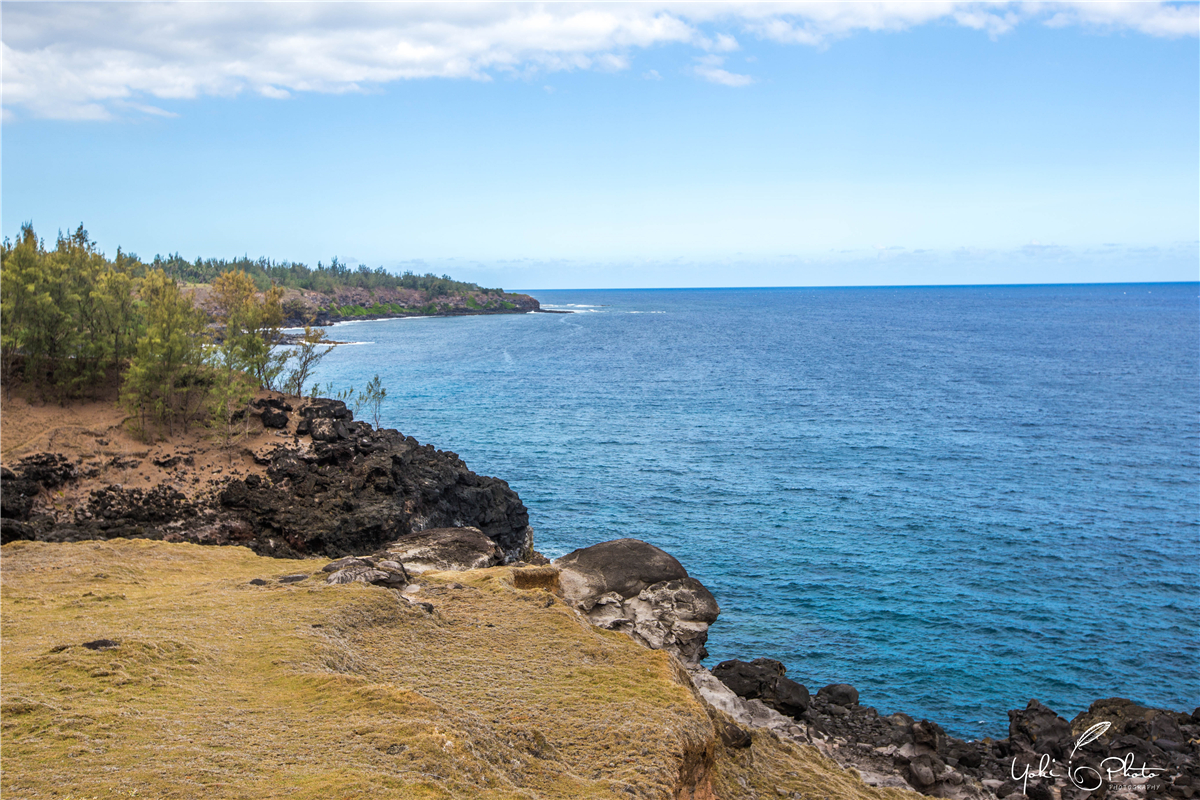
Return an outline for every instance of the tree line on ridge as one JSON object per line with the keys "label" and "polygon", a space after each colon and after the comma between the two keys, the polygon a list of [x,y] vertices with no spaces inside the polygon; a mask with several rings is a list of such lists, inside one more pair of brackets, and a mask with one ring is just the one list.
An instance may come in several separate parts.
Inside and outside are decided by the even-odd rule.
{"label": "tree line on ridge", "polygon": [[[81,224],[70,236],[60,233],[53,248],[48,248],[27,222],[15,243],[6,237],[0,247],[0,379],[9,393],[14,381],[23,381],[42,398],[63,403],[75,398],[93,396],[113,379],[119,381],[119,402],[131,413],[141,434],[148,439],[199,423],[221,423],[228,437],[259,388],[301,396],[316,364],[330,349],[322,330],[309,325],[295,347],[283,347],[283,285],[276,278],[290,276],[290,282],[332,286],[414,282],[413,288],[442,291],[453,285],[480,291],[479,287],[432,276],[393,275],[371,270],[352,272],[335,261],[336,269],[285,265],[268,262],[198,260],[185,271],[178,256],[147,264],[119,249],[114,260],[106,258]],[[198,306],[181,281],[203,277],[210,285],[211,314]]]}

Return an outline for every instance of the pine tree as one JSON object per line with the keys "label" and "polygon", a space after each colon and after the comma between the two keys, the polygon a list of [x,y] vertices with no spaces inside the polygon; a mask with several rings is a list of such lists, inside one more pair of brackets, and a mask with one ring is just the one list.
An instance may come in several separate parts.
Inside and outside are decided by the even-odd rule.
{"label": "pine tree", "polygon": [[328,345],[323,330],[306,324],[301,342],[291,355],[296,361],[296,366],[289,374],[283,385],[283,391],[288,394],[296,396],[303,396],[305,384],[318,363],[333,349],[333,345]]}
{"label": "pine tree", "polygon": [[152,270],[143,281],[140,294],[145,310],[146,328],[138,340],[121,392],[122,403],[139,417],[143,436],[150,437],[149,423],[153,422],[160,431],[165,425],[169,435],[173,435],[176,424],[182,423],[186,427],[200,412],[212,382],[205,365],[205,344],[209,338],[205,314],[193,306],[191,297],[183,295],[177,283],[161,270]]}
{"label": "pine tree", "polygon": [[[17,377],[18,365],[24,356],[22,373],[26,378],[37,374],[38,366],[31,366],[29,351],[31,337],[29,329],[41,280],[40,273],[44,250],[30,223],[22,224],[20,240],[13,246],[6,238],[0,253],[0,369],[6,389],[11,389],[13,380]],[[39,353],[33,360],[40,360]]]}
{"label": "pine tree", "polygon": [[276,349],[282,340],[281,329],[283,318],[281,289],[273,285],[259,299],[254,281],[241,270],[221,274],[213,281],[212,289],[218,323],[223,327],[223,337],[220,349],[222,364],[227,369],[244,371],[254,376],[263,388],[273,391],[290,353]]}

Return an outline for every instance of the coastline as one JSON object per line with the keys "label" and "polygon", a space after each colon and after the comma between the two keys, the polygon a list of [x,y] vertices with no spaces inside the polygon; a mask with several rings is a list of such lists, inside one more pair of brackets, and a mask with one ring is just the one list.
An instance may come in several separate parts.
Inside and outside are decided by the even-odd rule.
{"label": "coastline", "polygon": [[302,327],[306,324],[321,327],[344,322],[421,317],[447,317],[516,314],[542,311],[538,300],[526,294],[506,293],[499,295],[441,295],[430,298],[417,295],[409,291],[395,290],[382,290],[367,292],[362,290],[344,289],[333,295],[324,295],[312,292],[297,293],[284,318],[284,327]]}
{"label": "coastline", "polygon": [[[536,307],[532,309],[476,310],[457,310],[434,313],[413,312],[407,313],[366,314],[362,315],[331,317],[320,317],[321,322],[312,322],[313,327],[333,327],[358,322],[383,321],[402,319],[414,319],[452,317],[482,316],[537,313],[542,314],[571,314],[576,312]],[[287,346],[302,344],[303,321],[292,318],[285,321],[280,344]],[[347,342],[328,340],[325,344],[338,345],[355,344],[355,342]]]}
{"label": "coastline", "polygon": [[[470,525],[498,550],[467,569],[546,563],[536,552],[525,506],[504,481],[474,475],[455,455],[355,420],[340,401],[289,398],[263,393],[252,407],[253,434],[233,454],[196,442],[169,441],[134,450],[124,441],[117,453],[110,447],[122,434],[119,412],[70,439],[53,431],[5,453],[0,483],[4,492],[4,544],[24,539],[63,543],[134,538],[209,545],[241,545],[261,555],[289,559],[369,555],[385,541],[431,529],[457,530]],[[1011,710],[1008,739],[967,742],[949,736],[935,723],[862,705],[854,688],[837,683],[814,693],[786,678],[786,667],[767,658],[748,662],[724,662],[709,670],[684,658],[691,684],[710,707],[728,715],[745,737],[763,731],[796,744],[811,746],[875,786],[912,789],[942,797],[1010,797],[1018,794],[1015,776],[1003,774],[1027,763],[1033,771],[1043,756],[1061,760],[1082,726],[1106,720],[1116,732],[1091,748],[1102,760],[1125,748],[1140,765],[1174,771],[1181,782],[1161,785],[1172,796],[1187,797],[1194,778],[1200,786],[1196,755],[1198,715],[1149,709],[1124,701],[1102,700],[1070,722],[1033,700],[1024,710]],[[602,628],[625,632],[652,648],[654,636],[625,625],[636,604],[621,616],[584,610],[584,617]],[[672,630],[679,627],[680,602],[671,598],[653,617]],[[5,423],[26,409],[8,400]],[[1153,770],[1130,786],[1156,785]],[[1063,783],[1058,796],[1069,798],[1081,788]],[[392,464],[386,483],[379,483],[378,466]],[[390,498],[415,498],[403,512]],[[742,738],[730,729],[728,737],[735,746]],[[429,494],[430,480],[443,487]],[[377,520],[393,520],[383,530]],[[1107,796],[1123,797],[1119,788]]]}

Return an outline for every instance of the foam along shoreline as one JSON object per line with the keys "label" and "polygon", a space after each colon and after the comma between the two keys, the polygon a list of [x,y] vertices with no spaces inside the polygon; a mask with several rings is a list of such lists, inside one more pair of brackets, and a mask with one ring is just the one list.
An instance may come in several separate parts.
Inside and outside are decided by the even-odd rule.
{"label": "foam along shoreline", "polygon": [[410,316],[368,316],[358,317],[351,319],[344,319],[334,322],[329,323],[328,327],[335,327],[363,322],[377,322],[411,320],[430,319],[448,315],[414,315]]}

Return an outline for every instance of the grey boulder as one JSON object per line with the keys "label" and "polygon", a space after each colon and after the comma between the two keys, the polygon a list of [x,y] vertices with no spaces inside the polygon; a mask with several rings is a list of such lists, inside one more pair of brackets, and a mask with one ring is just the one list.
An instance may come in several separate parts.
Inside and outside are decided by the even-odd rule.
{"label": "grey boulder", "polygon": [[829,684],[818,691],[818,697],[830,703],[847,708],[858,705],[859,694],[855,687],[848,684]]}
{"label": "grey boulder", "polygon": [[650,648],[671,651],[686,663],[697,663],[708,655],[705,646],[708,628],[719,616],[719,607],[713,595],[697,580],[690,577],[678,561],[660,549],[636,539],[620,539],[577,550],[553,562],[558,571],[564,598],[579,608],[595,626],[624,631]]}
{"label": "grey boulder", "polygon": [[395,561],[374,557],[356,557],[352,556],[336,560],[323,567],[322,571],[329,574],[326,580],[326,584],[341,584],[361,582],[388,587],[402,587],[407,585],[409,576],[403,564]]}
{"label": "grey boulder", "polygon": [[398,565],[385,562],[376,566],[360,565],[351,565],[330,573],[326,580],[327,584],[343,584],[359,582],[388,587],[402,587],[408,583],[407,575],[402,567],[395,569]]}
{"label": "grey boulder", "polygon": [[614,593],[623,598],[635,597],[640,591],[654,584],[687,577],[688,573],[676,559],[664,551],[640,540],[626,538],[605,542],[576,550],[552,562],[560,570],[560,581],[565,599],[588,611],[605,594]]}
{"label": "grey boulder", "polygon": [[417,574],[429,571],[462,571],[496,566],[504,562],[504,553],[494,541],[476,527],[459,527],[455,528],[436,528],[413,533],[387,544],[375,557],[403,563],[408,572]]}

